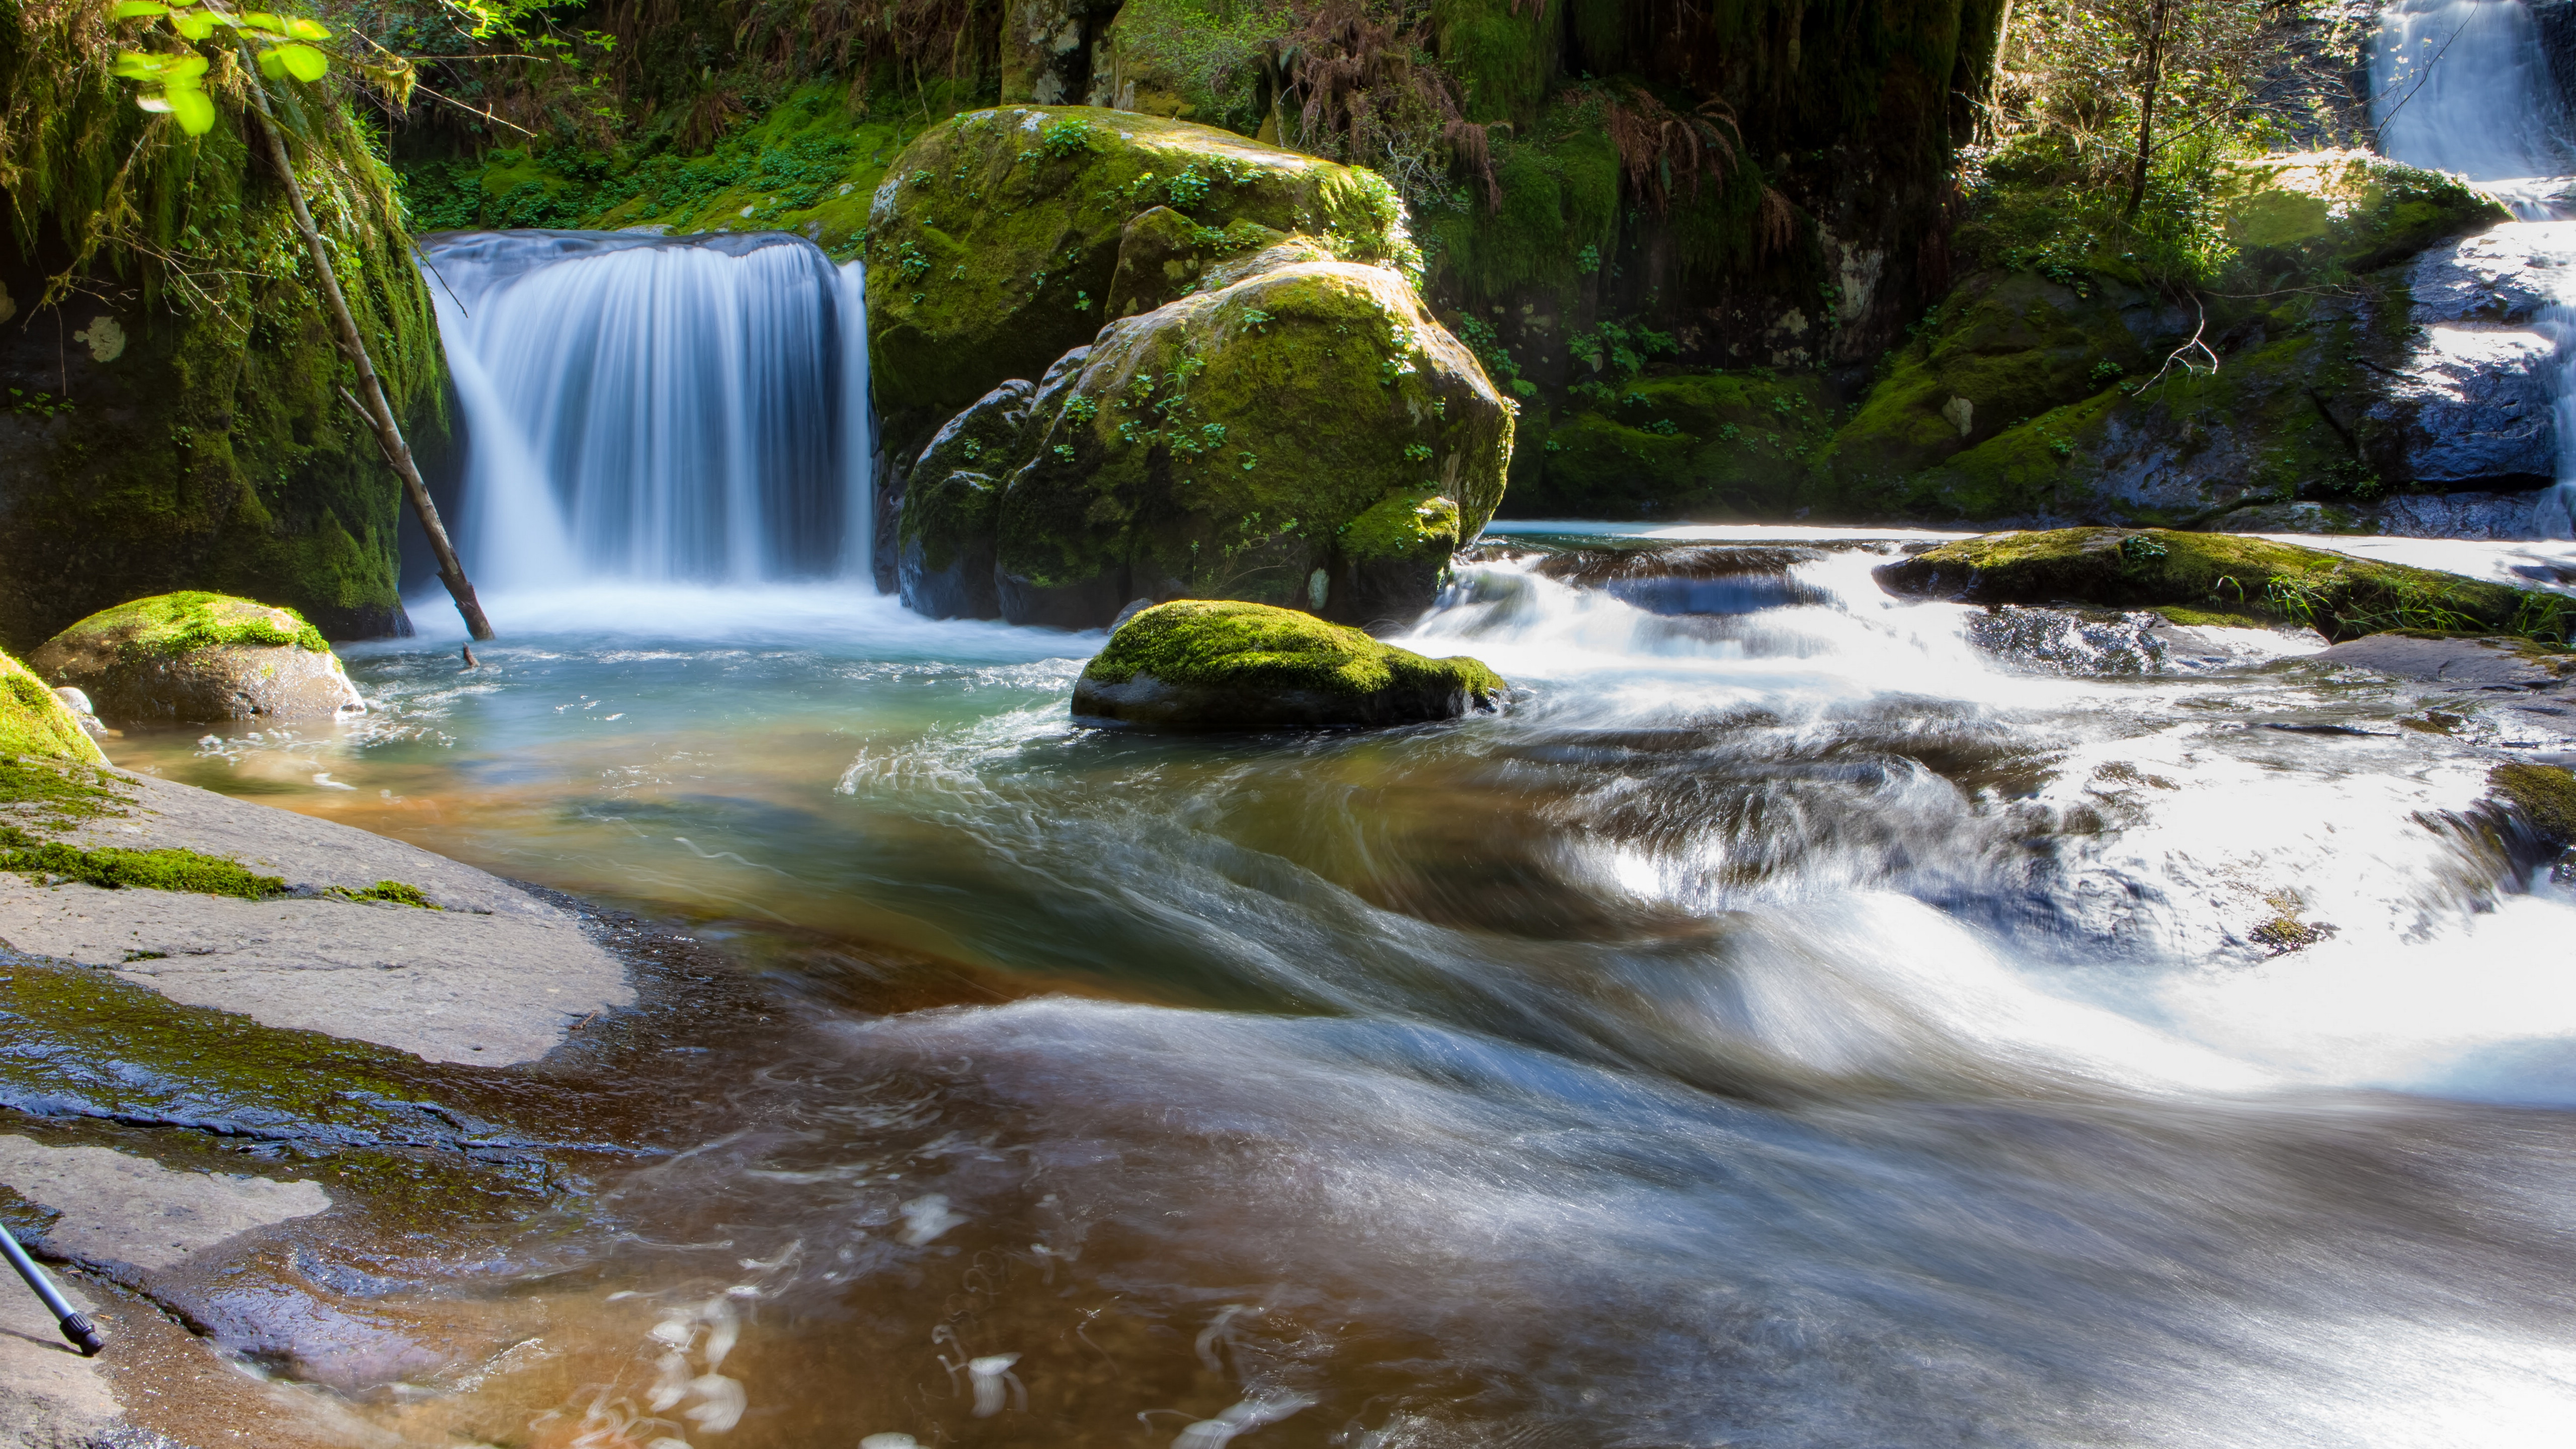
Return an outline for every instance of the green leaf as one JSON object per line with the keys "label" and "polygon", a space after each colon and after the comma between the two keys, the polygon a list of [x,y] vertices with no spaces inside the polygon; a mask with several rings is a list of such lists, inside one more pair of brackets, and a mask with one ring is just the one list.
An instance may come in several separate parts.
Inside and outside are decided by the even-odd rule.
{"label": "green leaf", "polygon": [[114,74],[123,79],[142,81],[157,81],[170,57],[136,52],[126,52],[119,55],[114,65]]}
{"label": "green leaf", "polygon": [[171,89],[165,93],[171,112],[184,132],[191,135],[203,135],[211,129],[215,120],[215,109],[211,100],[201,88]]}
{"label": "green leaf", "polygon": [[299,81],[310,82],[319,81],[328,71],[328,58],[325,53],[311,46],[298,43],[291,43],[276,47],[269,53],[275,55],[289,74]]}
{"label": "green leaf", "polygon": [[139,17],[155,17],[168,14],[172,8],[153,0],[120,0],[113,10],[111,18],[117,20]]}
{"label": "green leaf", "polygon": [[329,38],[332,33],[326,25],[301,17],[284,17],[284,29],[287,34],[302,40],[320,40]]}
{"label": "green leaf", "polygon": [[182,37],[192,41],[202,40],[211,34],[220,22],[220,17],[204,12],[178,15],[173,22],[175,28]]}

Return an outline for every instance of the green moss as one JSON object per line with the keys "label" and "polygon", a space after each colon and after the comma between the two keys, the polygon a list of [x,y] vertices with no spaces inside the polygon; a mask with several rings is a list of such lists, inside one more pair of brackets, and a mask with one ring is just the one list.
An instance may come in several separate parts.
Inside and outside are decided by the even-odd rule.
{"label": "green moss", "polygon": [[2449,176],[2396,163],[2362,151],[2308,153],[2232,162],[2219,167],[2211,190],[2223,230],[2238,249],[2234,264],[2241,281],[2259,286],[2290,274],[2328,281],[2389,265],[2446,239],[2511,219],[2504,207]]}
{"label": "green moss", "polygon": [[39,880],[72,880],[107,889],[136,888],[237,897],[255,900],[271,898],[284,892],[286,883],[281,878],[257,874],[237,862],[184,849],[135,850],[111,847],[85,849],[58,841],[41,841],[16,826],[0,826],[0,868]]}
{"label": "green moss", "polygon": [[1561,21],[1549,5],[1520,0],[1434,0],[1428,21],[1442,64],[1463,88],[1466,118],[1479,123],[1505,122],[1524,127],[1532,124],[1557,75]]}
{"label": "green moss", "polygon": [[1459,510],[1455,501],[1426,488],[1399,492],[1371,506],[1339,530],[1338,541],[1342,557],[1351,562],[1424,557],[1445,561],[1461,542]]}
{"label": "green moss", "polygon": [[[0,653],[0,756],[41,756],[102,765],[107,762],[98,747],[79,726],[70,711],[54,693],[16,658]],[[15,802],[5,778],[0,778],[0,801]],[[0,769],[22,773],[31,768],[0,760]]]}
{"label": "green moss", "polygon": [[2576,773],[2564,767],[2514,762],[2496,766],[2488,775],[2489,794],[2504,803],[2547,844],[2564,847],[2576,844]]}
{"label": "green moss", "polygon": [[2272,627],[2276,621],[2245,611],[2195,608],[2182,606],[2163,606],[2156,610],[2167,622],[2184,627],[2223,628]]}
{"label": "green moss", "polygon": [[1102,684],[1122,684],[1143,673],[1165,683],[1240,688],[1309,690],[1346,697],[1372,695],[1394,688],[1465,688],[1479,704],[1493,699],[1506,687],[1500,677],[1482,663],[1468,658],[1432,659],[1379,642],[1358,629],[1327,623],[1303,612],[1246,602],[1181,600],[1144,610],[1119,628],[1084,672]]}
{"label": "green moss", "polygon": [[1532,291],[1551,293],[1568,329],[1574,300],[1598,287],[1621,238],[1620,162],[1594,106],[1587,121],[1578,108],[1563,115],[1551,111],[1551,124],[1525,139],[1497,129],[1489,142],[1500,202],[1490,205],[1479,184],[1469,184],[1450,205],[1424,209],[1417,218],[1440,290],[1478,308]]}
{"label": "green moss", "polygon": [[189,1138],[266,1142],[286,1150],[280,1165],[291,1170],[320,1166],[335,1193],[355,1187],[383,1222],[435,1232],[466,1219],[509,1220],[542,1207],[552,1174],[454,1091],[455,1069],[432,1068],[395,1050],[307,1031],[265,1027],[242,1015],[182,1005],[106,971],[51,965],[0,950],[0,1024],[11,1048],[0,1056],[0,1106],[43,1119],[86,1118],[183,1129]]}
{"label": "green moss", "polygon": [[41,829],[64,829],[83,821],[129,814],[132,807],[131,780],[78,761],[0,755],[0,807],[6,807],[22,822],[35,824]]}
{"label": "green moss", "polygon": [[[1053,361],[1099,332],[1127,223],[1142,212],[1168,204],[1215,232],[1240,221],[1321,238],[1349,260],[1403,260],[1401,210],[1382,178],[1188,123],[1082,107],[1017,106],[969,113],[933,128],[904,152],[875,198],[867,254],[872,372],[888,450],[898,458],[918,449],[936,427],[1008,377],[1039,378]],[[1047,131],[1072,121],[1086,128],[1080,145],[1049,146]]]}
{"label": "green moss", "polygon": [[1983,603],[2077,602],[2126,607],[2177,606],[2242,612],[2315,629],[2336,641],[2384,631],[2425,629],[2506,634],[2563,644],[2576,624],[2576,609],[2558,595],[2233,534],[2077,528],[1991,535],[1947,544],[1880,569],[1877,576],[1899,592],[1941,594]]}
{"label": "green moss", "polygon": [[73,624],[56,638],[72,646],[88,636],[115,635],[115,651],[129,662],[178,657],[215,647],[295,647],[316,652],[330,651],[321,634],[296,611],[205,591],[183,591],[135,600],[103,610]]}
{"label": "green moss", "polygon": [[372,886],[364,889],[336,888],[330,893],[349,901],[370,901],[431,910],[443,909],[431,900],[417,887],[395,880],[381,880]]}
{"label": "green moss", "polygon": [[1294,26],[1287,7],[1214,0],[1124,0],[1108,30],[1103,54],[1111,89],[1122,106],[1144,114],[1182,119],[1250,135],[1261,128],[1267,114],[1264,74],[1270,53]]}
{"label": "green moss", "polygon": [[1418,554],[1481,531],[1501,499],[1511,446],[1511,416],[1472,356],[1429,317],[1402,278],[1382,268],[1323,263],[1261,273],[1215,292],[1198,293],[1104,333],[1056,415],[1032,420],[1033,465],[1014,476],[998,516],[997,559],[1005,575],[1057,589],[1129,571],[1135,595],[1250,599],[1285,604],[1308,599],[1314,571],[1356,561],[1348,529],[1383,508],[1362,533],[1362,549],[1374,550],[1409,532]]}
{"label": "green moss", "polygon": [[1831,434],[1820,380],[1810,375],[1781,376],[1766,369],[1740,373],[1687,373],[1634,379],[1579,391],[1550,423],[1544,438],[1520,447],[1541,459],[1540,476],[1515,483],[1507,507],[1518,516],[1726,519],[1780,516],[1799,503],[1806,460]]}

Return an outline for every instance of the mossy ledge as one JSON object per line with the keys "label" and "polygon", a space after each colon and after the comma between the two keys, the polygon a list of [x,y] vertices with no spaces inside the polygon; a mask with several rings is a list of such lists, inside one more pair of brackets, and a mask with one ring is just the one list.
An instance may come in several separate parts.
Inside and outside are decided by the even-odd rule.
{"label": "mossy ledge", "polygon": [[1072,708],[1080,716],[1161,729],[1323,728],[1381,726],[1459,717],[1470,709],[1495,707],[1506,686],[1496,673],[1472,657],[1433,659],[1379,642],[1357,628],[1335,625],[1298,611],[1239,601],[1179,600],[1144,610],[1119,627],[1077,682]]}
{"label": "mossy ledge", "polygon": [[0,868],[46,883],[71,880],[107,889],[138,888],[265,900],[286,892],[283,878],[259,874],[234,861],[185,849],[84,848],[63,842],[38,840],[16,826],[0,826]]}
{"label": "mossy ledge", "polygon": [[2576,624],[2576,606],[2563,596],[2245,536],[2095,527],[1992,534],[1947,544],[1873,570],[1875,579],[1893,594],[1987,604],[2077,603],[2130,608],[2176,607],[2244,614],[2315,629],[2335,642],[2404,629],[2507,634],[2563,646]]}

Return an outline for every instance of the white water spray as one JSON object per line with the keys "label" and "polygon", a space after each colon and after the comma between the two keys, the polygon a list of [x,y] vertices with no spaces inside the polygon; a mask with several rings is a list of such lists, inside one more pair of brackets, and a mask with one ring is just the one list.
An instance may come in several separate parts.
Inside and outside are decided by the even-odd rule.
{"label": "white water spray", "polygon": [[856,262],[836,269],[812,243],[782,234],[664,239],[642,235],[518,232],[460,235],[431,242],[432,291],[463,412],[468,451],[462,527],[479,575],[494,587],[523,589],[595,581],[741,583],[864,573],[869,545],[869,439],[862,271]]}

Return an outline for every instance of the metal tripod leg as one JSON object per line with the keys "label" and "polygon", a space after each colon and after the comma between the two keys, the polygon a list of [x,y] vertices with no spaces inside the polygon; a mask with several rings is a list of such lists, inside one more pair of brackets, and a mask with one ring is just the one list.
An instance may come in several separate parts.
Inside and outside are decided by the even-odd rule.
{"label": "metal tripod leg", "polygon": [[0,1250],[57,1320],[62,1333],[85,1357],[97,1355],[103,1348],[103,1339],[88,1319],[72,1307],[4,1225],[0,1225]]}

